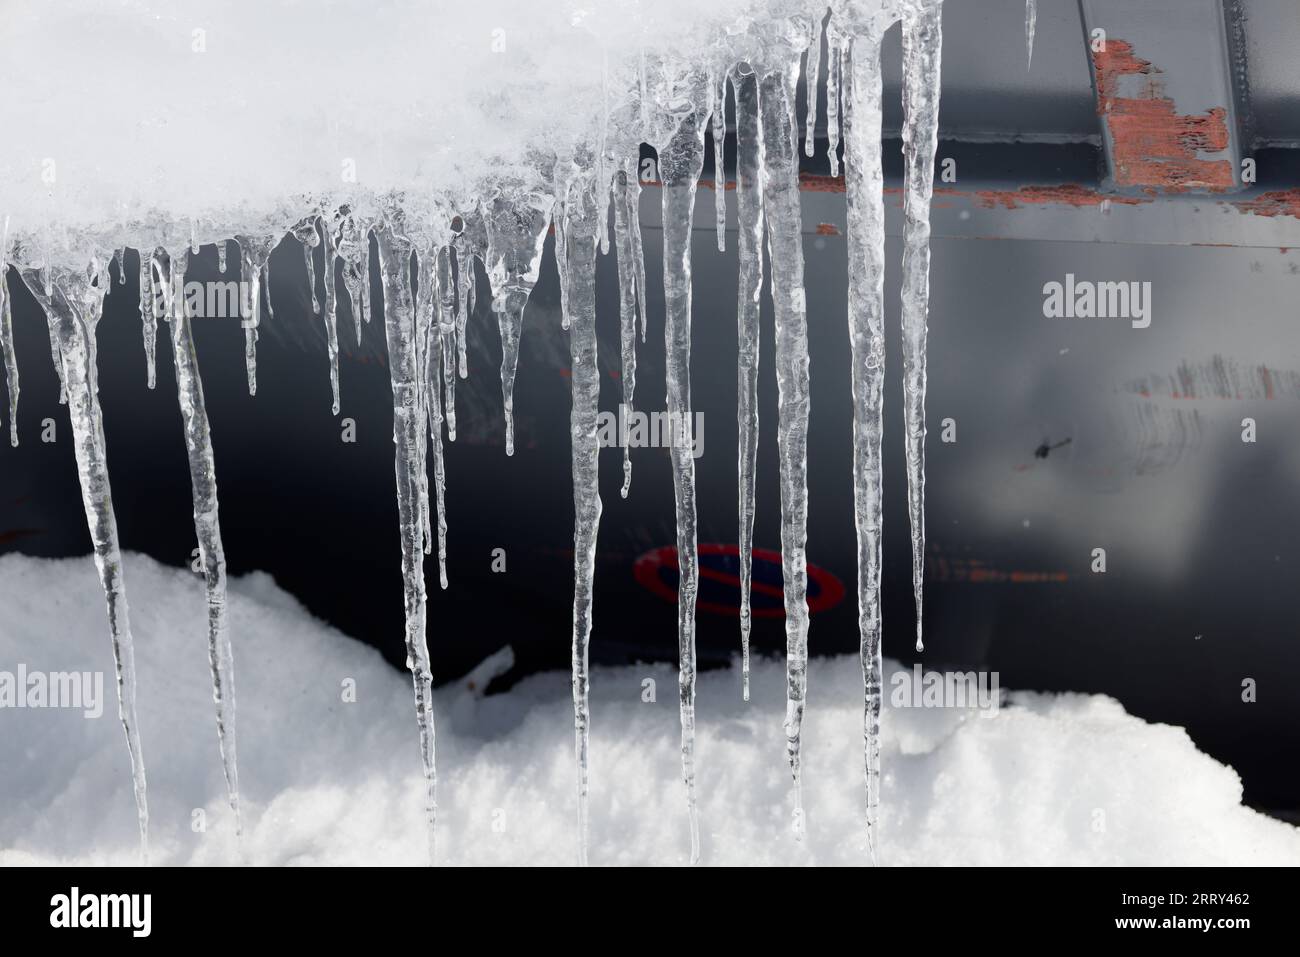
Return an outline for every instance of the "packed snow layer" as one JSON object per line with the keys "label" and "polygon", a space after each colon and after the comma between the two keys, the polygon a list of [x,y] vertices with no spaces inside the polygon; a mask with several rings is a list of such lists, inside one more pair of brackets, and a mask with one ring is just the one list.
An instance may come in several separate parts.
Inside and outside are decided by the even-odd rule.
{"label": "packed snow layer", "polygon": [[[682,90],[660,89],[665,61],[702,67],[747,53],[753,23],[767,29],[795,15],[805,32],[828,11],[829,0],[599,0],[479,0],[470,4],[418,0],[57,0],[6,0],[0,51],[7,81],[0,102],[0,217],[12,216],[12,236],[29,236],[54,259],[81,267],[86,249],[104,254],[121,245],[178,247],[194,223],[199,243],[284,229],[323,204],[362,204],[393,194],[409,210],[435,207],[435,194],[467,204],[493,181],[535,177],[539,155],[561,158],[622,139],[610,127],[632,121],[630,102],[647,83],[662,112],[683,111]],[[854,0],[854,9],[896,8],[900,0]],[[634,137],[655,143],[653,129]]]}
{"label": "packed snow layer", "polygon": [[[884,717],[880,860],[886,864],[1300,864],[1300,830],[1243,807],[1237,774],[1198,751],[1182,729],[1144,723],[1104,696],[1013,693],[997,713],[887,708]],[[247,859],[257,864],[425,864],[422,775],[411,715],[409,679],[368,648],[313,619],[266,575],[256,574],[230,582],[229,611],[239,673],[241,779]],[[139,850],[131,783],[111,695],[112,658],[104,634],[102,594],[90,558],[54,561],[11,555],[0,558],[0,670],[103,670],[110,702],[96,721],[71,710],[0,710],[0,863],[135,863]],[[857,658],[814,659],[804,737],[806,838],[802,846],[791,837],[789,777],[780,730],[785,705],[784,670],[780,661],[754,661],[750,703],[742,702],[737,671],[705,672],[699,677],[699,793],[703,860],[715,864],[858,864],[866,860],[862,826],[862,684]],[[439,734],[439,862],[565,864],[575,860],[576,823],[569,679],[559,672],[530,677],[504,695],[480,696],[488,670],[435,692]],[[214,864],[239,860],[215,742],[202,577],[132,554],[125,559],[137,634],[141,732],[149,770],[153,860],[165,864]],[[689,856],[673,666],[645,665],[592,672],[591,862],[596,864],[685,863]],[[657,702],[642,702],[645,679],[655,680]],[[346,679],[355,680],[356,703],[341,701]],[[204,809],[206,832],[193,831],[194,809]]]}

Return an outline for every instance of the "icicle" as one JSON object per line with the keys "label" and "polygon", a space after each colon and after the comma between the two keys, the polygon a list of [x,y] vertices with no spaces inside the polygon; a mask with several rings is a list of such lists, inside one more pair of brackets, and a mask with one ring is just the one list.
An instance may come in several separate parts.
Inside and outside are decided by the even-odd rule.
{"label": "icicle", "polygon": [[219,240],[216,244],[218,259],[218,272],[223,275],[227,272],[227,240]]}
{"label": "icicle", "polygon": [[274,315],[270,284],[269,279],[269,256],[268,261],[263,266],[260,273],[260,282],[261,288],[264,293],[264,303],[268,320],[274,321]]}
{"label": "icicle", "polygon": [[[438,554],[440,587],[445,591],[448,586],[446,544],[447,540],[447,527],[445,503],[446,476],[441,433],[443,418],[439,381],[441,366],[441,337],[438,322],[438,312],[434,311],[430,319],[429,346],[425,376],[428,389],[429,429],[433,452],[436,500]],[[438,287],[434,287],[433,309],[438,309]]]}
{"label": "icicle", "polygon": [[808,630],[806,536],[807,500],[806,461],[809,402],[809,367],[798,173],[798,132],[791,116],[798,74],[797,58],[785,68],[770,71],[761,77],[759,94],[763,171],[763,197],[775,322],[775,361],[778,390],[778,448],[780,467],[781,541],[787,659],[787,708],[785,724],[788,757],[794,783],[794,825],[796,836],[803,834],[801,759],[801,733],[806,694]]}
{"label": "icicle", "polygon": [[340,412],[339,349],[337,327],[337,304],[334,269],[335,252],[334,239],[329,225],[323,216],[319,223],[323,242],[325,306],[323,316],[325,324],[330,365],[330,377],[332,397],[332,413],[337,416]]}
{"label": "icicle", "polygon": [[575,187],[566,209],[568,299],[571,310],[569,336],[572,399],[570,429],[574,508],[574,575],[575,579],[572,648],[572,689],[575,719],[575,754],[578,770],[579,843],[578,864],[587,865],[588,837],[588,747],[590,718],[589,697],[588,650],[592,627],[593,589],[597,535],[602,509],[598,479],[599,447],[597,421],[599,410],[599,376],[595,322],[596,221],[599,203],[592,187]]}
{"label": "icicle", "polygon": [[882,685],[880,580],[881,576],[885,230],[881,146],[882,124],[880,36],[870,33],[856,37],[849,53],[849,76],[845,94],[845,168],[847,196],[847,237],[849,262],[848,320],[851,355],[853,418],[853,484],[858,576],[857,585],[861,664],[864,682],[864,763],[866,806],[866,835],[871,862],[875,864],[878,839],[876,831],[880,790],[879,743]]}
{"label": "icicle", "polygon": [[430,517],[427,460],[428,438],[424,427],[429,415],[427,380],[426,376],[428,344],[427,340],[430,323],[429,316],[429,274],[430,266],[428,255],[418,255],[416,259],[417,290],[414,295],[413,310],[413,333],[415,380],[418,407],[420,414],[420,427],[417,434],[419,445],[416,456],[419,466],[419,517],[422,534],[422,550],[426,556],[432,552],[432,531]]}
{"label": "icicle", "polygon": [[411,242],[387,222],[377,229],[384,292],[385,324],[393,398],[396,488],[399,513],[406,620],[405,635],[408,665],[412,673],[415,703],[426,783],[426,814],[429,862],[434,864],[436,809],[435,731],[432,707],[432,679],[426,635],[426,596],[423,572],[422,530],[419,502],[420,477],[425,465],[417,456],[425,423],[419,401],[417,378],[415,331],[410,273]]}
{"label": "icicle", "polygon": [[640,320],[641,341],[645,343],[647,334],[647,319],[646,274],[639,211],[641,184],[636,164],[632,168],[628,173],[628,194],[627,199],[628,229],[632,244],[632,259],[635,270],[638,309]]}
{"label": "icicle", "polygon": [[236,237],[241,259],[241,278],[250,285],[250,301],[246,304],[249,312],[242,321],[245,337],[245,357],[246,373],[249,395],[254,397],[257,388],[256,349],[261,306],[261,289],[265,284],[268,319],[271,317],[271,300],[268,280],[269,270],[269,257],[276,241],[273,236],[262,239],[241,235]]}
{"label": "icicle", "polygon": [[[619,416],[620,422],[631,415],[634,401],[636,368],[636,351],[637,293],[633,243],[630,231],[630,204],[636,202],[635,174],[624,168],[616,174],[613,185],[617,267],[619,280],[621,368],[622,403],[624,414]],[[620,491],[621,497],[628,498],[632,474],[629,442],[626,436],[620,436],[620,443],[623,447],[623,483]]]}
{"label": "icicle", "polygon": [[3,247],[0,247],[0,349],[4,354],[9,409],[10,443],[13,448],[19,446],[18,415],[18,404],[20,392],[19,375],[14,343],[10,297],[7,288],[7,266],[3,259]]}
{"label": "icicle", "polygon": [[456,351],[456,293],[451,266],[450,247],[445,245],[440,251],[438,263],[439,315],[441,370],[444,392],[444,413],[447,425],[448,441],[454,442],[456,434],[455,393],[456,374],[452,365]]}
{"label": "icicle", "polygon": [[725,153],[726,127],[726,100],[727,80],[725,70],[719,68],[716,79],[711,85],[712,107],[712,134],[715,164],[714,193],[718,251],[725,251],[726,214],[726,188]]}
{"label": "icicle", "polygon": [[[421,378],[421,390],[424,398],[428,437],[433,452],[437,524],[437,547],[440,586],[444,591],[448,586],[446,555],[447,526],[445,514],[445,471],[441,435],[442,419],[440,385],[441,338],[438,320],[440,295],[437,276],[437,266],[440,250],[434,246],[420,256],[419,293],[416,330],[423,349],[422,364],[417,371]],[[427,520],[427,473],[426,469],[425,507]]]}
{"label": "icicle", "polygon": [[[48,320],[48,331],[52,358],[59,381],[59,404],[65,406],[68,402],[68,394],[65,370],[58,336],[53,320]],[[42,285],[42,294],[47,300],[53,296],[53,285]],[[38,277],[37,282],[48,283],[49,272],[47,267],[45,271],[46,280],[42,280]],[[49,314],[47,309],[47,320]]]}
{"label": "icicle", "polygon": [[125,285],[124,257],[125,253],[125,247],[118,247],[113,254],[112,261],[113,265],[117,272],[119,285]]}
{"label": "icicle", "polygon": [[146,360],[147,376],[147,387],[152,390],[156,384],[156,341],[157,329],[156,296],[153,276],[152,253],[143,249],[138,249],[139,260],[140,312],[142,324],[142,336]]}
{"label": "icicle", "polygon": [[469,304],[474,282],[474,270],[472,257],[469,253],[462,233],[462,241],[456,244],[456,274],[458,298],[458,308],[456,322],[456,341],[457,345],[456,360],[457,371],[460,378],[467,378],[467,324],[471,308]]}
{"label": "icicle", "polygon": [[544,199],[535,195],[511,199],[499,194],[484,208],[487,243],[485,267],[492,292],[492,310],[496,313],[502,345],[501,379],[505,425],[506,454],[514,455],[513,395],[524,313],[530,294],[538,279],[549,221]]}
{"label": "icicle", "polygon": [[732,84],[735,93],[737,136],[737,188],[739,277],[737,315],[738,341],[738,437],[740,623],[742,647],[742,694],[749,701],[749,667],[750,661],[752,554],[755,508],[756,464],[759,426],[757,384],[760,349],[760,300],[763,282],[762,147],[759,125],[758,81],[751,68],[733,73]]}
{"label": "icicle", "polygon": [[325,341],[329,348],[329,380],[330,390],[334,397],[334,403],[331,409],[338,416],[338,296],[334,288],[334,234],[325,218],[321,216],[321,232],[325,245]]}
{"label": "icicle", "polygon": [[555,241],[554,253],[560,285],[561,329],[568,331],[570,322],[568,295],[569,282],[568,277],[568,261],[566,227],[566,201],[562,199],[556,203],[552,215],[552,219]]}
{"label": "icicle", "polygon": [[941,0],[921,0],[919,6],[907,8],[903,21],[904,112],[903,139],[905,159],[904,196],[904,243],[902,293],[902,322],[908,498],[913,554],[913,585],[916,608],[917,650],[922,650],[922,591],[924,567],[924,476],[926,426],[924,416],[926,385],[926,339],[929,290],[930,234],[929,212],[933,189],[933,172],[937,147],[941,57]]}
{"label": "icicle", "polygon": [[513,392],[519,353],[524,311],[527,301],[527,294],[513,292],[500,301],[500,309],[494,303],[502,345],[501,377],[505,426],[505,448],[507,456],[512,456],[514,452]]}
{"label": "icicle", "polygon": [[93,286],[85,274],[60,273],[57,285],[47,269],[43,277],[38,270],[24,270],[23,279],[46,312],[56,352],[56,364],[64,373],[82,497],[98,572],[105,596],[117,678],[119,712],[130,754],[142,857],[148,861],[148,812],[145,770],[138,728],[133,638],[109,478],[101,409],[95,387],[94,354],[95,326],[101,314],[106,283],[103,274]]}
{"label": "icicle", "polygon": [[820,81],[820,70],[823,24],[825,9],[814,15],[812,38],[807,52],[806,91],[806,112],[804,152],[809,159],[815,155],[815,134],[817,118],[817,104]]}
{"label": "icicle", "polygon": [[1027,56],[1027,69],[1031,68],[1035,33],[1037,0],[1026,0],[1025,19],[1025,29]]}
{"label": "icicle", "polygon": [[676,517],[679,575],[678,600],[679,678],[683,776],[686,787],[693,864],[700,860],[699,826],[695,789],[695,611],[698,583],[698,567],[694,462],[689,439],[692,422],[690,388],[691,305],[691,233],[695,195],[703,161],[705,117],[696,110],[687,116],[660,158],[662,197],[667,410],[676,432],[671,450]]}
{"label": "icicle", "polygon": [[200,250],[200,245],[197,239],[197,227],[196,223],[192,218],[191,227],[190,254],[197,256]]}
{"label": "icicle", "polygon": [[302,243],[304,259],[311,297],[311,305],[313,314],[320,314],[321,310],[316,288],[317,283],[313,251],[320,241],[316,226],[317,217],[311,215],[299,223],[292,230],[295,237]]}
{"label": "icicle", "polygon": [[370,231],[368,225],[361,223],[351,214],[342,223],[338,246],[338,256],[343,262],[343,280],[347,292],[354,325],[357,345],[361,346],[363,325],[369,323],[369,291]]}
{"label": "icicle", "polygon": [[216,713],[218,739],[229,803],[234,815],[236,835],[242,835],[238,780],[233,655],[226,617],[226,565],[219,520],[214,456],[199,367],[184,292],[189,253],[183,253],[167,262],[161,249],[156,255],[157,270],[163,279],[164,299],[171,335],[172,353],[191,479],[194,523],[205,582],[208,625],[208,654]]}
{"label": "icicle", "polygon": [[0,238],[0,349],[4,355],[9,407],[10,443],[13,448],[19,446],[18,415],[18,406],[20,387],[18,368],[14,342],[11,307],[8,285],[8,268],[7,263],[9,218],[6,216]]}
{"label": "icicle", "polygon": [[842,70],[842,45],[840,36],[833,19],[826,30],[828,43],[827,86],[827,118],[828,154],[831,177],[839,176],[839,162],[838,149],[840,134],[840,90]]}

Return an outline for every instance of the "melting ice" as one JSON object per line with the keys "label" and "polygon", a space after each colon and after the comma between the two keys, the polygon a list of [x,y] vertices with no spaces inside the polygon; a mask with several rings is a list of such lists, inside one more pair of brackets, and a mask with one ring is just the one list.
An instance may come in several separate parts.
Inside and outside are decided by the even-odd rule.
{"label": "melting ice", "polygon": [[[601,508],[598,471],[602,421],[595,327],[595,263],[613,247],[618,265],[622,407],[635,413],[637,329],[644,342],[649,322],[640,223],[641,143],[655,148],[663,218],[667,415],[691,422],[692,223],[708,137],[712,136],[717,247],[725,247],[727,105],[733,103],[739,264],[737,392],[742,692],[748,699],[751,571],[754,517],[760,507],[780,512],[787,671],[785,746],[791,773],[793,832],[803,834],[801,739],[808,698],[807,443],[812,412],[799,186],[798,79],[809,79],[803,150],[813,156],[824,36],[829,164],[838,176],[842,141],[848,209],[848,326],[853,388],[853,476],[864,715],[865,834],[872,858],[877,841],[881,685],[880,550],[884,329],[880,39],[901,20],[904,57],[903,400],[918,648],[921,640],[929,213],[937,136],[942,0],[748,0],[625,2],[578,12],[565,3],[492,0],[455,12],[457,30],[416,3],[343,2],[306,21],[293,4],[238,0],[192,27],[187,2],[159,0],[105,13],[88,0],[15,2],[0,52],[21,87],[6,94],[4,120],[52,155],[40,158],[14,139],[0,147],[5,231],[0,253],[47,313],[53,360],[73,424],[85,511],[105,596],[144,849],[148,822],[143,750],[136,726],[133,650],[97,388],[95,331],[113,260],[122,280],[125,246],[139,251],[140,310],[149,388],[154,386],[159,295],[173,350],[208,611],[208,642],[221,759],[238,828],[233,637],[225,615],[226,570],[218,514],[214,448],[184,296],[171,295],[200,245],[216,243],[222,273],[230,239],[253,296],[243,324],[248,392],[257,392],[256,345],[271,252],[279,242],[299,242],[313,307],[327,334],[332,413],[339,414],[338,280],[358,328],[371,319],[371,240],[376,244],[392,394],[406,644],[424,772],[429,861],[436,860],[436,759],[423,556],[437,551],[440,587],[448,587],[444,442],[456,439],[455,379],[467,376],[466,332],[480,269],[486,278],[502,344],[501,382],[507,455],[514,451],[513,390],[521,336],[547,233],[553,230],[572,370],[572,472],[575,515],[572,654],[578,862],[588,861],[589,645],[596,631],[593,586]],[[689,443],[670,443],[679,572],[678,617],[680,749],[691,862],[702,858],[697,795],[695,607],[699,580],[694,456]],[[761,349],[773,350],[778,384],[779,502],[756,502],[757,372]],[[16,444],[19,385],[7,287],[0,283],[0,339],[8,384],[10,441]],[[87,111],[76,75],[88,63],[120,108]],[[299,37],[318,63],[345,62],[348,69],[304,70],[281,48],[284,35]],[[775,309],[775,341],[760,342],[758,316],[765,282]],[[225,131],[239,138],[239,151],[176,149],[176,144],[208,142]],[[155,95],[154,77],[165,74],[188,91],[182,102]],[[65,74],[71,79],[27,97],[20,84]],[[625,450],[622,495],[631,494],[632,461]],[[1025,28],[1031,53],[1035,2],[1028,0]]]}

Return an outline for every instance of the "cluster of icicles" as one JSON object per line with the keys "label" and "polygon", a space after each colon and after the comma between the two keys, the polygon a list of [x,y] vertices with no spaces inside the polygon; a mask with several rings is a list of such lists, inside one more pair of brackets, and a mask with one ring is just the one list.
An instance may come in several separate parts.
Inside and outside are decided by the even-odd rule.
{"label": "cluster of icicles", "polygon": [[[691,229],[709,125],[720,156],[725,141],[727,89],[734,100],[739,260],[738,310],[739,524],[744,695],[748,698],[751,557],[754,521],[760,300],[766,242],[775,322],[782,561],[787,655],[786,750],[792,772],[795,832],[802,831],[800,750],[808,650],[806,542],[809,379],[795,95],[805,52],[808,75],[807,155],[813,156],[823,28],[826,32],[829,151],[836,176],[842,129],[849,257],[848,326],[852,365],[853,465],[864,720],[865,836],[872,861],[877,847],[881,686],[881,465],[885,249],[881,132],[881,38],[891,23],[902,20],[904,71],[905,232],[902,295],[906,441],[918,649],[922,599],[925,353],[929,260],[929,211],[936,144],[940,62],[940,0],[850,4],[829,16],[758,25],[726,40],[715,63],[686,65],[644,59],[627,108],[607,117],[595,142],[564,158],[539,158],[537,181],[504,183],[440,221],[415,223],[396,200],[371,219],[346,206],[321,207],[290,230],[304,247],[316,311],[326,324],[334,414],[339,413],[336,264],[354,313],[370,321],[370,239],[377,241],[393,403],[408,663],[412,676],[425,776],[429,859],[435,860],[435,753],[423,559],[436,545],[441,586],[446,588],[443,438],[455,439],[455,381],[466,374],[466,321],[473,308],[475,259],[486,272],[500,329],[507,454],[513,453],[512,393],[525,305],[536,280],[546,235],[553,227],[572,368],[571,419],[575,562],[572,667],[579,815],[578,862],[586,863],[588,819],[588,664],[595,551],[601,510],[598,482],[598,383],[594,284],[598,251],[609,252],[611,218],[620,286],[623,402],[634,402],[637,323],[644,341],[646,286],[639,220],[639,145],[643,139],[658,150],[663,220],[667,409],[690,422]],[[110,283],[109,263],[98,257],[78,271],[49,265],[6,238],[1,250],[46,312],[53,357],[74,432],[82,496],[107,606],[118,679],[120,713],[130,750],[143,854],[148,855],[145,774],[136,717],[133,648],[96,381],[95,330]],[[168,323],[191,475],[195,525],[206,586],[210,662],[228,799],[240,828],[231,643],[226,625],[226,576],[208,418],[183,287],[189,258],[199,250],[197,238],[183,251],[140,250],[140,297],[149,386],[153,388],[158,314]],[[701,857],[695,790],[695,606],[698,583],[694,462],[688,448],[672,449],[678,549],[681,749],[693,863]],[[243,278],[253,286],[252,315],[245,318],[248,389],[255,392],[258,316],[274,235],[235,236]],[[0,310],[14,445],[19,388],[8,297]],[[724,165],[717,163],[718,248],[725,244]],[[313,249],[324,251],[323,306],[317,300]],[[625,450],[623,496],[629,492],[632,465]],[[227,242],[216,244],[224,273]],[[122,250],[112,257],[124,282]]]}

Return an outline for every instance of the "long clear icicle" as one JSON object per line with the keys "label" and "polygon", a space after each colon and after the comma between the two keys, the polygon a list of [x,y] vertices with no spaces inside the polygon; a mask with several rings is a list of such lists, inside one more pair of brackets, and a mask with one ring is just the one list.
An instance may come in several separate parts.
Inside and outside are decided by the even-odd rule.
{"label": "long clear icicle", "polygon": [[[616,255],[619,280],[621,369],[622,403],[629,417],[633,409],[636,379],[636,327],[638,307],[636,279],[635,255],[631,230],[629,205],[636,202],[639,189],[635,184],[635,172],[624,167],[615,175],[613,184]],[[628,498],[632,476],[632,467],[629,442],[621,441],[623,448],[623,483],[620,490],[621,497]]]}
{"label": "long clear icicle", "polygon": [[738,242],[739,270],[737,305],[738,352],[737,365],[738,390],[737,407],[738,437],[740,623],[742,647],[742,694],[749,701],[752,565],[755,506],[756,466],[759,430],[757,385],[760,349],[760,308],[763,274],[762,146],[759,125],[758,80],[752,69],[732,74],[736,105]]}
{"label": "long clear icicle", "polygon": [[472,300],[474,281],[474,271],[473,258],[469,249],[465,230],[455,243],[456,259],[457,306],[456,323],[456,367],[459,378],[468,378],[467,360],[467,331],[469,315],[472,311]]}
{"label": "long clear icicle", "polygon": [[156,360],[157,312],[152,260],[153,254],[151,250],[139,249],[139,291],[143,346],[146,358],[147,388],[154,389],[156,385]]}
{"label": "long clear icicle", "polygon": [[426,784],[425,802],[429,864],[435,862],[436,787],[434,715],[432,709],[432,679],[426,634],[426,594],[423,571],[423,533],[420,500],[422,475],[426,466],[419,454],[422,448],[421,434],[426,425],[417,380],[417,355],[410,271],[412,243],[392,224],[387,223],[376,229],[383,282],[385,324],[393,401],[396,486],[401,538],[405,612],[405,639],[408,663],[411,672]]}
{"label": "long clear icicle", "polygon": [[719,67],[716,76],[712,81],[711,89],[712,103],[712,138],[714,146],[715,175],[714,184],[715,213],[718,251],[725,251],[726,216],[726,186],[727,182],[725,160],[727,72]]}
{"label": "long clear icicle", "polygon": [[641,189],[639,170],[635,168],[629,172],[627,201],[628,229],[632,245],[632,258],[635,271],[636,290],[639,314],[641,341],[645,344],[647,335],[647,313],[648,309],[646,271],[639,212]]}
{"label": "long clear icicle", "polygon": [[524,316],[529,297],[538,277],[549,221],[546,203],[536,196],[516,202],[500,194],[484,206],[487,243],[485,266],[492,291],[492,310],[496,313],[502,346],[501,380],[505,423],[506,454],[514,455],[514,430],[513,397]]}
{"label": "long clear icicle", "polygon": [[575,187],[566,208],[568,302],[570,313],[569,340],[572,399],[570,423],[572,473],[575,514],[574,537],[574,589],[572,655],[572,687],[575,721],[575,754],[578,771],[579,865],[586,866],[588,853],[588,755],[590,719],[589,696],[589,645],[592,628],[592,606],[597,535],[602,509],[598,476],[599,446],[597,423],[599,408],[599,377],[595,323],[595,284],[597,200],[592,189]]}
{"label": "long clear icicle", "polygon": [[294,227],[293,233],[302,245],[304,260],[311,300],[311,307],[313,314],[320,314],[321,310],[317,292],[317,284],[313,250],[319,243],[319,236],[316,225],[317,216],[307,218]]}
{"label": "long clear icicle", "polygon": [[325,298],[323,316],[325,324],[330,365],[330,375],[332,398],[332,414],[337,416],[340,411],[339,352],[337,320],[337,302],[335,272],[336,245],[331,225],[327,217],[321,217],[319,224],[320,232],[322,236],[324,267],[323,285]]}
{"label": "long clear icicle", "polygon": [[552,214],[555,256],[560,287],[561,327],[567,331],[569,327],[568,278],[567,228],[566,221],[565,200],[558,200],[555,205]]}
{"label": "long clear icicle", "polygon": [[[302,245],[305,264],[310,289],[312,313],[322,316],[326,332],[332,402],[331,406],[332,414],[338,415],[340,408],[339,379],[339,358],[333,268],[333,244],[328,225],[319,215],[304,220],[294,228],[293,233]],[[326,302],[323,310],[317,294],[317,279],[315,267],[314,249],[322,243],[321,235],[324,235],[325,288]]]}
{"label": "long clear icicle", "polygon": [[214,454],[198,362],[184,292],[189,253],[185,251],[171,259],[169,272],[159,251],[158,274],[164,278],[166,314],[169,322],[177,389],[191,478],[194,524],[205,582],[208,626],[208,651],[219,744],[229,803],[235,818],[236,835],[242,835],[238,780],[233,652],[227,623],[226,604],[227,582],[226,564],[220,528]]}
{"label": "long clear icicle", "polygon": [[348,294],[357,346],[362,346],[363,326],[369,323],[369,285],[370,233],[369,226],[359,221],[355,215],[349,214],[342,223],[338,247],[338,256],[343,262],[342,274],[345,288]]}
{"label": "long clear icicle", "polygon": [[5,241],[0,241],[0,349],[4,354],[4,358],[8,397],[8,418],[10,429],[10,443],[13,448],[19,446],[18,415],[18,406],[20,387],[18,368],[14,342],[11,306],[7,276],[8,270],[5,258],[7,250],[7,236]]}
{"label": "long clear icicle", "polygon": [[775,361],[778,390],[778,447],[780,478],[782,562],[787,660],[787,707],[785,725],[788,758],[794,783],[794,827],[797,837],[803,834],[801,759],[801,734],[806,695],[808,630],[806,536],[807,502],[806,457],[809,408],[809,369],[798,168],[798,138],[792,113],[799,65],[795,62],[766,73],[760,81],[760,125],[762,138],[764,218],[772,272],[771,285],[775,323]]}
{"label": "long clear icicle", "polygon": [[262,288],[265,284],[268,315],[270,315],[270,287],[265,281],[268,271],[269,258],[276,241],[274,237],[258,238],[241,235],[236,238],[240,253],[242,281],[249,284],[250,293],[247,314],[241,322],[245,337],[245,361],[248,390],[250,397],[256,394],[257,382],[256,347],[261,314]]}
{"label": "long clear icicle", "polygon": [[447,525],[445,504],[446,482],[446,471],[442,439],[443,412],[438,387],[442,359],[441,350],[441,339],[435,317],[430,335],[430,346],[427,358],[428,372],[430,419],[430,439],[433,451],[437,525],[437,552],[440,587],[443,591],[448,588],[447,556]]}
{"label": "long clear icicle", "polygon": [[56,364],[64,375],[81,490],[95,561],[105,598],[116,670],[119,712],[130,755],[142,856],[148,862],[148,813],[146,780],[136,708],[136,682],[133,639],[118,534],[112,502],[101,410],[95,384],[93,337],[101,311],[107,278],[102,271],[95,286],[84,276],[59,271],[58,280],[37,270],[24,270],[24,281],[45,310],[56,351]]}
{"label": "long clear icicle", "polygon": [[416,264],[416,286],[413,292],[413,331],[415,355],[415,379],[418,404],[422,417],[418,434],[419,442],[416,458],[422,465],[419,471],[419,517],[422,534],[422,547],[425,555],[432,553],[433,539],[430,512],[427,461],[429,437],[425,429],[429,414],[427,367],[428,345],[431,310],[425,308],[428,304],[428,291],[431,286],[428,273],[431,267],[431,261],[427,256],[412,253]]}
{"label": "long clear icicle", "polygon": [[691,232],[696,191],[703,164],[705,118],[697,110],[688,115],[660,157],[662,200],[667,410],[675,429],[671,452],[676,518],[679,577],[678,594],[679,685],[683,776],[687,794],[692,864],[700,862],[699,824],[695,786],[695,703],[696,681],[695,618],[698,583],[697,518],[694,463],[689,438],[692,425],[690,381],[691,314]]}
{"label": "long clear icicle", "polygon": [[864,764],[866,804],[865,825],[869,856],[874,865],[878,843],[877,822],[880,791],[879,743],[882,683],[880,584],[882,545],[882,439],[883,429],[885,233],[881,147],[882,104],[879,37],[869,34],[856,37],[848,55],[849,74],[845,92],[845,150],[848,262],[848,322],[851,357],[853,416],[853,480],[857,562],[858,616],[861,664],[864,682]]}
{"label": "long clear icicle", "polygon": [[906,9],[903,20],[903,146],[905,158],[904,195],[904,242],[902,292],[902,327],[908,502],[911,528],[917,651],[923,648],[924,501],[926,350],[930,255],[930,207],[933,190],[933,172],[937,147],[941,54],[941,0],[921,0]]}
{"label": "long clear icicle", "polygon": [[814,16],[813,29],[810,45],[807,52],[807,69],[805,78],[806,90],[806,111],[804,151],[806,156],[812,158],[815,154],[815,133],[817,118],[817,107],[820,73],[822,36],[825,10]]}
{"label": "long clear icicle", "polygon": [[1037,10],[1037,0],[1026,0],[1025,17],[1025,29],[1027,60],[1027,69],[1031,67],[1035,34]]}
{"label": "long clear icicle", "polygon": [[445,246],[440,251],[438,259],[439,321],[441,343],[441,370],[444,392],[443,410],[447,427],[448,442],[454,442],[456,437],[456,419],[455,396],[456,374],[453,366],[456,352],[456,288],[451,267],[450,246]]}
{"label": "long clear icicle", "polygon": [[[52,319],[47,323],[52,358],[56,371],[59,383],[59,404],[65,406],[68,402],[68,390],[64,363],[59,338]],[[43,287],[43,293],[48,299],[53,293],[52,286],[49,292],[45,292]],[[41,279],[39,282],[43,283],[47,280]]]}
{"label": "long clear icicle", "polygon": [[423,366],[417,371],[421,377],[430,447],[434,463],[434,489],[436,504],[436,534],[440,589],[447,590],[448,584],[446,555],[447,527],[445,508],[445,467],[442,442],[442,415],[440,386],[442,341],[439,325],[439,295],[437,264],[441,250],[434,246],[420,256],[419,289],[416,330],[423,345]]}
{"label": "long clear icicle", "polygon": [[828,53],[827,72],[827,103],[826,116],[827,122],[828,156],[831,176],[839,176],[840,102],[840,90],[842,75],[842,43],[839,31],[833,18],[827,28]]}

